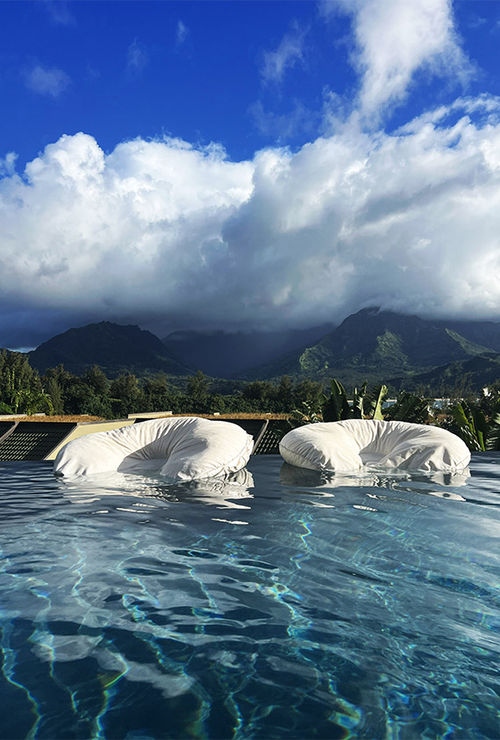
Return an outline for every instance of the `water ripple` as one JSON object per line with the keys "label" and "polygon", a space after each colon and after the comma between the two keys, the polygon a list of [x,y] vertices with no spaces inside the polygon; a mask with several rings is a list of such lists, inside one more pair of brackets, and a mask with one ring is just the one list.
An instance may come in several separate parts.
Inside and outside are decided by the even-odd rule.
{"label": "water ripple", "polygon": [[489,454],[473,458],[470,478],[458,479],[396,473],[338,477],[286,469],[279,458],[255,458],[241,479],[167,486],[158,478],[129,475],[67,484],[54,478],[47,463],[0,463],[1,539],[0,697],[9,710],[0,717],[0,737],[13,738],[249,738],[386,738],[445,737],[498,738],[500,710],[499,648],[500,618],[499,501],[498,488],[499,455]]}

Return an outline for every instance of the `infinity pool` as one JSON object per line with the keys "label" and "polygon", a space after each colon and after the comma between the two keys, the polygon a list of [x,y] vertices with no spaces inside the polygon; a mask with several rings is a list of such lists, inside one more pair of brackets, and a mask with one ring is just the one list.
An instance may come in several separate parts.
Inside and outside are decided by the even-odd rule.
{"label": "infinity pool", "polygon": [[0,463],[1,538],[0,601],[1,611],[0,738],[214,738],[390,738],[498,738],[500,734],[500,454],[475,456],[468,479],[405,474],[327,477],[285,466],[277,456],[252,458],[247,471],[229,482],[166,486],[159,480],[124,475],[71,484],[55,479],[48,463]]}

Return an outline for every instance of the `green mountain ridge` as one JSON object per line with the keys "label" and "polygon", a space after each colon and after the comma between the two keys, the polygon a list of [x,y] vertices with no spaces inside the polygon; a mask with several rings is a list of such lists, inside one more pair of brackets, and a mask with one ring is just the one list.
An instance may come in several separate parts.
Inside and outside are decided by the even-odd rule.
{"label": "green mountain ridge", "polygon": [[[210,373],[215,382],[239,384],[252,380],[272,380],[288,375],[297,380],[309,379],[325,381],[335,377],[347,385],[383,382],[389,383],[395,388],[423,388],[448,389],[469,386],[475,390],[500,378],[500,322],[434,321],[369,307],[349,316],[336,328],[327,332],[317,340],[309,345],[288,351],[269,362],[240,373],[232,381],[214,380],[222,374]],[[62,364],[71,372],[81,374],[91,365],[98,364],[110,379],[126,371],[142,376],[163,372],[180,382],[200,368],[195,364],[187,363],[153,334],[136,326],[102,322],[69,330],[45,342],[29,354],[30,364],[42,373],[48,368]],[[196,358],[221,353],[216,359],[219,368],[225,352],[243,352],[237,362],[253,358],[252,342],[258,333],[246,335],[250,346],[244,347],[244,335],[217,333],[213,337],[194,331],[190,336],[179,338],[185,347],[194,347],[194,343],[200,337]]]}
{"label": "green mountain ridge", "polygon": [[455,331],[451,329],[446,328],[445,330],[448,335],[456,342],[460,345],[465,352],[470,355],[480,355],[486,353],[491,352],[492,348],[480,345],[466,338]]}
{"label": "green mountain ridge", "polygon": [[477,393],[483,388],[500,381],[500,353],[489,353],[482,355],[477,355],[467,360],[454,362],[420,374],[416,374],[411,377],[389,379],[388,384],[397,390],[401,389],[441,397],[453,395],[464,396],[472,392]]}
{"label": "green mountain ridge", "polygon": [[[251,370],[246,377],[272,379],[286,374],[296,378],[302,377],[320,379],[335,377],[348,384],[385,381],[389,378],[410,378],[454,363],[463,361],[495,351],[500,342],[500,325],[490,321],[484,331],[474,322],[450,322],[451,329],[442,321],[432,321],[381,310],[377,308],[367,308],[346,318],[341,325],[323,337],[319,342],[296,353],[291,353],[268,365]],[[476,338],[488,339],[490,346],[477,343]]]}
{"label": "green mountain ridge", "polygon": [[36,349],[29,353],[30,364],[43,373],[48,368],[63,364],[66,369],[76,374],[82,374],[89,366],[98,365],[110,379],[126,372],[142,375],[161,372],[171,375],[181,376],[189,374],[193,371],[177,359],[163,344],[160,339],[150,332],[133,325],[121,325],[108,322],[102,322],[78,328],[73,328],[44,342]]}

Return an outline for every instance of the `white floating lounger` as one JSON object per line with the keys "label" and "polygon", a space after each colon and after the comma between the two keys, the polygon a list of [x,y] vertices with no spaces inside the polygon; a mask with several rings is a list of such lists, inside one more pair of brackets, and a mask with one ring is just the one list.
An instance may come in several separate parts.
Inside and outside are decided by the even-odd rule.
{"label": "white floating lounger", "polygon": [[70,477],[117,471],[127,473],[143,473],[158,472],[174,481],[192,481],[236,472],[246,465],[253,448],[253,438],[236,424],[193,417],[177,417],[169,419],[160,419],[138,423],[110,431],[91,434],[71,441],[60,450],[54,462],[55,475]]}
{"label": "white floating lounger", "polygon": [[309,424],[290,431],[281,439],[280,452],[286,462],[299,467],[322,471],[347,472],[360,470],[366,467],[413,470],[454,472],[465,469],[470,461],[470,451],[460,438],[448,431],[437,427],[397,421],[351,419],[343,421]]}

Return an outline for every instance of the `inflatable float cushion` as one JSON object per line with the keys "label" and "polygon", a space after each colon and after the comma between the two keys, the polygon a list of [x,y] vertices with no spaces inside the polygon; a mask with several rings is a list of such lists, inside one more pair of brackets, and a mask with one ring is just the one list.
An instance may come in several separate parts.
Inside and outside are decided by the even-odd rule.
{"label": "inflatable float cushion", "polygon": [[365,467],[376,467],[451,472],[464,469],[470,461],[470,451],[460,438],[448,431],[437,427],[397,421],[351,419],[343,421],[311,424],[294,429],[284,436],[280,444],[280,452],[285,461],[295,466],[317,470],[345,472],[360,470]]}
{"label": "inflatable float cushion", "polygon": [[160,419],[138,423],[110,431],[91,434],[71,441],[60,450],[54,462],[54,474],[69,477],[115,471],[138,473],[152,471],[157,471],[172,480],[181,481],[196,480],[238,471],[246,465],[253,448],[253,438],[236,424],[193,417],[176,417],[171,419]]}

